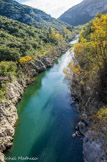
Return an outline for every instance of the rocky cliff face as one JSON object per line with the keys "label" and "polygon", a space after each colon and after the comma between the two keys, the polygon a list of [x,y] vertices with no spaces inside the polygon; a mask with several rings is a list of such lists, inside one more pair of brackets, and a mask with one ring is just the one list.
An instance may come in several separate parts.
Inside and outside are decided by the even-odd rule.
{"label": "rocky cliff face", "polygon": [[[85,86],[80,85],[80,79],[78,75],[77,74],[73,74],[72,83],[71,89],[72,95],[74,98],[74,100],[78,101],[78,105],[77,108],[79,112],[80,116],[80,121],[77,125],[75,129],[75,134],[74,132],[73,137],[82,135],[83,139],[83,150],[84,162],[106,162],[107,160],[107,142],[105,138],[104,139],[104,134],[99,130],[100,128],[97,129],[98,126],[96,122],[95,124],[93,121],[94,118],[92,118],[93,115],[96,110],[96,108],[104,106],[102,102],[98,100],[97,95],[97,93],[93,95],[93,92],[92,87],[91,89],[89,85],[83,85]],[[105,127],[101,129],[103,129],[107,130],[107,126],[103,126]]]}
{"label": "rocky cliff face", "polygon": [[[13,139],[15,131],[15,125],[18,119],[17,108],[16,110],[16,105],[21,98],[24,92],[24,90],[27,86],[29,84],[33,81],[32,78],[37,75],[41,72],[46,70],[46,68],[53,66],[55,60],[60,56],[62,52],[66,51],[68,48],[68,46],[65,47],[56,49],[57,50],[52,51],[52,55],[53,54],[51,57],[47,56],[42,56],[35,60],[27,64],[26,66],[22,67],[22,71],[23,70],[25,75],[21,76],[18,77],[20,78],[16,78],[13,82],[7,84],[6,89],[7,97],[5,101],[1,101],[0,104],[0,162],[4,162],[5,160],[4,156],[2,153],[13,145]],[[54,55],[54,59],[53,57]]]}
{"label": "rocky cliff face", "polygon": [[103,1],[97,0],[83,0],[81,3],[71,8],[58,18],[61,20],[71,25],[75,26],[87,23],[88,22],[92,19],[94,18],[94,17],[97,13],[102,11],[107,8],[107,0],[101,0]]}

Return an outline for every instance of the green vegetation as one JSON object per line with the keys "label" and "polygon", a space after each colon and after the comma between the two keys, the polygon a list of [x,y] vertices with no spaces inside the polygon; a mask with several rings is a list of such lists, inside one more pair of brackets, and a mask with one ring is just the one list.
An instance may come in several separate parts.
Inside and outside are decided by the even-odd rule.
{"label": "green vegetation", "polygon": [[64,29],[65,28],[69,27],[71,26],[67,24],[51,17],[51,16],[40,10],[24,5],[21,4],[13,0],[0,0],[0,15],[5,16],[8,18],[12,19],[17,20],[28,25],[33,26],[39,29],[43,29],[48,30],[49,28],[53,28],[57,31],[60,31]]}
{"label": "green vegetation", "polygon": [[9,76],[16,73],[16,64],[13,62],[2,61],[1,63],[0,61],[0,76]]}
{"label": "green vegetation", "polygon": [[[60,35],[61,34],[56,33],[56,38],[53,38],[49,32],[44,30],[35,28],[19,22],[14,20],[8,19],[4,17],[0,16],[0,54],[0,61],[18,61],[20,58],[21,57],[28,55],[34,57],[36,57],[39,51],[41,51],[44,47],[45,51],[53,45],[58,45],[61,40],[61,39],[58,38],[60,37],[63,39]],[[55,36],[55,31],[53,32],[54,36]]]}
{"label": "green vegetation", "polygon": [[30,55],[34,56],[36,55],[36,51],[43,47],[43,46],[47,46],[46,43],[47,45],[49,41],[48,38],[48,33],[43,30],[32,27],[29,26],[21,23],[17,21],[11,20],[4,17],[0,16],[0,29],[1,27],[0,34],[0,61],[16,61],[21,57],[26,55]]}
{"label": "green vegetation", "polygon": [[[80,38],[80,43],[76,44],[75,49],[75,58],[80,66],[79,72],[81,73],[79,74],[85,76],[80,78],[84,78],[85,81],[91,88],[94,87],[94,91],[93,92],[95,96],[96,92],[97,91],[99,98],[99,99],[103,100],[104,99],[105,85],[106,74],[107,62],[107,29],[106,31],[107,23],[107,15],[103,15],[100,17],[96,17],[90,24],[85,27],[81,33]],[[84,82],[83,79],[82,81]]]}
{"label": "green vegetation", "polygon": [[102,132],[103,134],[103,138],[107,140],[107,105],[106,105],[103,107],[99,110],[97,110],[96,114],[95,112],[93,116],[92,117],[93,122],[94,120],[94,124],[92,128],[93,129],[99,133],[100,136],[99,129],[101,133]]}
{"label": "green vegetation", "polygon": [[81,31],[80,38],[80,42],[75,45],[75,59],[78,63],[72,66],[72,63],[70,63],[71,69],[73,69],[77,71],[78,75],[80,75],[81,81],[79,82],[89,85],[93,90],[93,95],[97,96],[96,95],[96,90],[99,95],[99,99],[103,100],[101,99],[104,97],[104,93],[105,83],[104,79],[106,79],[106,75],[107,59],[107,32],[106,28],[107,24],[107,15],[103,15],[99,18],[100,17],[96,17],[94,20],[84,27],[85,28]]}
{"label": "green vegetation", "polygon": [[[27,25],[18,21],[6,18],[7,17],[0,16],[0,85],[1,87],[0,96],[3,96],[5,91],[2,83],[5,82],[9,82],[13,80],[16,76],[18,79],[18,75],[23,75],[24,71],[24,66],[20,66],[26,63],[35,59],[39,56],[50,55],[48,56],[55,57],[51,55],[53,51],[56,50],[66,44],[66,42],[71,36],[71,32],[67,29],[64,28],[61,32],[62,32],[62,34],[57,31],[53,28],[49,28],[49,30],[39,29],[32,26]],[[69,31],[67,34],[65,30]]]}
{"label": "green vegetation", "polygon": [[57,53],[57,51],[61,48],[66,45],[66,43],[76,35],[78,31],[77,27],[75,31],[75,28],[60,21],[53,18],[42,11],[33,8],[28,6],[23,5],[13,0],[0,0],[0,54],[0,85],[1,90],[0,92],[1,96],[3,96],[5,87],[4,88],[2,83],[6,83],[12,81],[16,77],[24,75],[29,71],[29,76],[31,72],[32,73],[30,68],[30,64],[25,66],[26,63],[28,63],[32,62],[37,58],[40,56],[44,56],[45,55],[53,57],[53,53]]}
{"label": "green vegetation", "polygon": [[74,81],[76,81],[76,86],[78,90],[78,87],[80,91],[78,95],[79,95],[79,99],[82,105],[80,108],[81,110],[83,109],[89,113],[93,121],[94,119],[96,124],[97,123],[96,129],[101,132],[102,130],[103,134],[107,128],[107,110],[106,106],[107,102],[107,14],[98,14],[95,18],[95,19],[85,26],[81,32],[80,37],[79,43],[76,44],[74,48],[75,53],[74,60],[74,64],[72,61],[69,65],[69,72],[74,72]]}
{"label": "green vegetation", "polygon": [[3,83],[6,83],[8,81],[13,80],[14,77],[17,76],[17,67],[16,63],[15,63],[11,61],[7,62],[9,61],[4,61],[0,62],[0,100],[5,99],[6,91],[5,92],[6,84]]}

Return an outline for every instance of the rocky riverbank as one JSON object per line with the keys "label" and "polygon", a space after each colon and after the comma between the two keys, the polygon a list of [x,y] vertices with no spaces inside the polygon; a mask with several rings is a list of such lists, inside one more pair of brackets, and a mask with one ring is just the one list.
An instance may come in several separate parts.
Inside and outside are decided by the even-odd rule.
{"label": "rocky riverbank", "polygon": [[71,89],[72,95],[74,98],[74,99],[78,104],[77,103],[77,108],[79,112],[80,116],[80,121],[77,125],[75,129],[75,134],[74,132],[73,137],[80,136],[84,137],[83,138],[83,150],[84,162],[106,162],[107,160],[107,141],[105,136],[102,130],[107,130],[107,126],[105,125],[99,126],[97,123],[101,121],[94,121],[96,120],[94,116],[96,109],[96,108],[100,107],[99,108],[104,106],[104,103],[98,100],[97,94],[97,92],[95,97],[95,94],[91,88],[90,85],[85,85],[84,82],[81,86],[79,75],[78,75],[74,73],[72,79],[72,84]]}
{"label": "rocky riverbank", "polygon": [[107,15],[101,15],[101,17],[97,16],[90,23],[85,26],[84,27],[80,34],[79,39],[79,43],[75,44],[74,51],[75,54],[71,62],[70,61],[68,72],[71,78],[71,93],[74,98],[78,103],[77,109],[78,109],[80,116],[80,121],[77,125],[76,129],[76,133],[73,134],[73,136],[80,135],[84,136],[83,137],[83,149],[84,161],[87,162],[106,162],[107,160],[107,54],[106,50],[107,50],[106,46],[101,45],[105,42],[106,38],[105,30],[106,28],[104,25],[107,18]]}
{"label": "rocky riverbank", "polygon": [[13,141],[15,130],[15,126],[18,119],[17,108],[16,110],[16,105],[21,98],[22,94],[23,96],[24,91],[28,84],[29,84],[33,81],[33,77],[44,71],[48,68],[52,67],[56,59],[69,48],[69,45],[64,46],[66,47],[61,48],[61,47],[56,49],[52,51],[51,55],[43,56],[39,57],[35,60],[32,61],[28,63],[24,66],[20,67],[21,69],[24,73],[24,75],[21,75],[17,78],[16,78],[11,82],[5,85],[7,86],[5,88],[7,96],[6,100],[0,101],[0,162],[4,162],[5,160],[5,158],[3,152],[5,151],[13,145]]}

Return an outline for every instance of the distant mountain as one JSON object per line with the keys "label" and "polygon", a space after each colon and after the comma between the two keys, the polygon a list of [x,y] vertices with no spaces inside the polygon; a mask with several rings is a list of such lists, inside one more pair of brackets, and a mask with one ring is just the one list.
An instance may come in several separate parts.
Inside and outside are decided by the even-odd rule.
{"label": "distant mountain", "polygon": [[58,20],[61,20],[71,25],[75,26],[87,23],[88,22],[92,19],[94,18],[94,17],[97,13],[102,11],[107,8],[107,0],[83,0],[81,3],[71,8],[58,18],[60,19]]}
{"label": "distant mountain", "polygon": [[67,27],[68,26],[66,23],[62,22],[59,20],[57,20],[53,18],[49,15],[42,11],[25,5],[23,5],[13,0],[0,0],[0,15],[5,16],[8,18],[12,19],[17,20],[24,23],[28,25],[32,25],[38,28],[42,28],[49,29],[47,28],[52,27],[56,29],[57,30],[59,30]]}

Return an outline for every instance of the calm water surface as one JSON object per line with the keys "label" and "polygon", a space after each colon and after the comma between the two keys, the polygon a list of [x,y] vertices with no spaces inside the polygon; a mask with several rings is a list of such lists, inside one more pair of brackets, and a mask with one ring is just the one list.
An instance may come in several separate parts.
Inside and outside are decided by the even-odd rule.
{"label": "calm water surface", "polygon": [[[75,125],[78,120],[78,114],[74,108],[70,106],[72,100],[69,87],[68,87],[67,83],[64,79],[65,75],[62,70],[67,66],[70,61],[73,54],[68,51],[61,56],[52,68],[42,73],[35,78],[35,82],[29,86],[26,90],[22,99],[17,106],[19,117],[19,122],[17,126],[15,135],[14,144],[10,152],[5,155],[9,158],[14,158],[6,161],[10,162],[15,161],[22,161],[20,157],[38,158],[38,160],[33,160],[39,162],[83,162],[82,151],[82,141],[78,138],[73,139],[72,134],[74,130]],[[31,160],[22,160],[25,161],[33,161]],[[74,41],[72,44],[76,42]]]}

